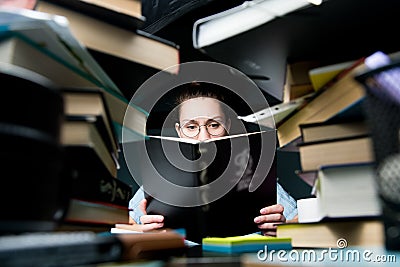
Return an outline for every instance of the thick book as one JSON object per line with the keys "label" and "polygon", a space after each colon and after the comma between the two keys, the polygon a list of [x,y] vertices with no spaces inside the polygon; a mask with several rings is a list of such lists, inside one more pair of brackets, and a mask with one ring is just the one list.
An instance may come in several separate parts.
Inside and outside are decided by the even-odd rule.
{"label": "thick book", "polygon": [[372,164],[366,163],[364,164],[347,164],[322,166],[317,172],[317,178],[315,186],[315,198],[305,199],[298,200],[298,218],[299,222],[315,222],[320,221],[326,218],[340,218],[375,217],[381,215],[381,208],[376,181],[374,168]]}
{"label": "thick book", "polygon": [[[152,214],[160,214],[165,216],[164,226],[168,228],[185,228],[188,239],[199,243],[204,236],[230,236],[247,234],[260,231],[253,220],[259,213],[260,209],[276,203],[276,160],[274,155],[276,136],[276,131],[265,131],[230,136],[212,139],[202,142],[177,138],[159,137],[151,137],[141,144],[135,143],[128,147],[131,154],[127,160],[139,163],[131,167],[134,177],[141,177],[145,194],[148,199],[147,213]],[[235,224],[225,224],[226,219],[233,214],[241,214],[235,219]],[[143,151],[148,151],[144,156]]]}
{"label": "thick book", "polygon": [[358,136],[347,138],[340,138],[332,140],[303,143],[299,144],[301,171],[310,171],[319,169],[322,165],[333,165],[351,163],[372,163],[375,159],[372,146],[372,140],[370,136]]}
{"label": "thick book", "polygon": [[187,248],[185,245],[184,238],[179,234],[173,231],[167,231],[163,232],[134,233],[120,233],[115,236],[122,242],[123,248],[123,252],[121,260],[135,260],[144,259],[157,260],[170,258],[172,256],[182,256]]}
{"label": "thick book", "polygon": [[75,69],[54,57],[44,48],[21,35],[10,33],[8,38],[2,39],[0,43],[0,61],[2,62],[11,64],[31,70],[46,77],[59,85],[74,87],[98,87],[98,85],[78,69]]}
{"label": "thick book", "polygon": [[127,206],[117,205],[111,204],[107,202],[92,201],[84,200],[76,198],[70,198],[68,207],[67,211],[63,219],[64,222],[79,223],[98,225],[113,225],[121,223],[125,224],[129,223],[129,217],[128,213],[129,211]]}
{"label": "thick book", "polygon": [[73,9],[87,15],[98,19],[103,21],[128,30],[134,30],[142,27],[145,21],[145,17],[142,15],[141,8],[141,0],[44,0],[49,2]]}
{"label": "thick book", "polygon": [[277,225],[277,238],[291,237],[293,248],[340,248],[339,246],[343,246],[341,248],[359,246],[371,247],[384,245],[384,233],[383,222],[378,218],[371,218],[360,218],[357,220],[346,218],[334,220],[329,220],[312,223],[289,223]]}
{"label": "thick book", "polygon": [[71,164],[67,161],[64,174],[68,181],[67,185],[62,191],[71,197],[78,198],[86,200],[106,202],[117,205],[128,206],[130,201],[133,196],[133,190],[131,185],[106,173],[94,170],[92,171],[88,168],[80,168],[78,166]]}
{"label": "thick book", "polygon": [[94,117],[96,126],[108,148],[115,158],[117,159],[119,155],[119,142],[111,116],[110,111],[103,93],[100,89],[96,90],[95,89],[77,88],[62,88],[62,95],[63,95],[65,115],[71,120],[87,116]]}
{"label": "thick book", "polygon": [[[283,15],[304,7],[310,6],[310,3],[299,1],[294,1],[290,4],[282,6],[279,1],[259,1],[252,4],[245,3],[216,14],[197,20],[193,26],[193,44],[195,48],[202,48],[229,38],[266,23],[278,17],[278,15]],[[265,9],[271,11],[271,13],[261,12],[260,11]],[[241,23],[246,17],[247,19],[247,23]]]}
{"label": "thick book", "polygon": [[317,141],[330,140],[340,138],[345,138],[371,134],[369,128],[365,121],[343,121],[345,122],[329,123],[325,122],[313,123],[307,123],[299,125],[303,142],[313,142]]}
{"label": "thick book", "polygon": [[117,177],[117,173],[118,167],[117,163],[108,149],[94,122],[95,117],[82,117],[76,120],[67,120],[63,122],[61,129],[61,144],[63,145],[66,161],[75,168],[80,169],[92,170],[94,174],[98,172],[108,174],[114,177]]}

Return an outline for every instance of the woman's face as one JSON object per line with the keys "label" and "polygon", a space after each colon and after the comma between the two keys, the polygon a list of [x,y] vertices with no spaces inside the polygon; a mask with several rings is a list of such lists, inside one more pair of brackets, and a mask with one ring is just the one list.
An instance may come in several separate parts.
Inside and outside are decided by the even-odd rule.
{"label": "woman's face", "polygon": [[190,99],[182,103],[179,107],[179,125],[178,123],[174,126],[180,138],[189,138],[203,141],[208,139],[220,137],[228,134],[230,124],[225,115],[222,109],[220,101],[216,99],[207,97],[200,97],[196,98]]}

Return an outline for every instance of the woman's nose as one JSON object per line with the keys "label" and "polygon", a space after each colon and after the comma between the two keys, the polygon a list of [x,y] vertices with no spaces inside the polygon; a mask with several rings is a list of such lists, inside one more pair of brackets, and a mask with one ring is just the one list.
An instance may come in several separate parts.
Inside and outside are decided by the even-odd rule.
{"label": "woman's nose", "polygon": [[200,141],[204,141],[210,139],[211,137],[206,128],[207,127],[203,125],[199,128],[199,132],[197,140],[198,139]]}

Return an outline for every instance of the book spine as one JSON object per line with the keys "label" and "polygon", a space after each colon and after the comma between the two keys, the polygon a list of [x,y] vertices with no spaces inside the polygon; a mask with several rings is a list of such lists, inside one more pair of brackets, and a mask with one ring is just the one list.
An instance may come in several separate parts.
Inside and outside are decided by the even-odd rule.
{"label": "book spine", "polygon": [[77,177],[72,177],[70,185],[70,197],[91,201],[104,202],[112,204],[117,205],[128,207],[130,199],[133,197],[132,187],[120,180],[110,176],[100,177],[82,177],[85,176],[81,174]]}
{"label": "book spine", "polygon": [[97,165],[89,164],[85,165],[74,164],[75,161],[67,160],[64,168],[62,174],[66,182],[67,186],[65,189],[65,193],[70,197],[78,198],[93,201],[106,202],[112,204],[124,206],[128,207],[129,202],[133,195],[133,188],[132,186],[117,178],[112,176],[105,168],[101,168]]}

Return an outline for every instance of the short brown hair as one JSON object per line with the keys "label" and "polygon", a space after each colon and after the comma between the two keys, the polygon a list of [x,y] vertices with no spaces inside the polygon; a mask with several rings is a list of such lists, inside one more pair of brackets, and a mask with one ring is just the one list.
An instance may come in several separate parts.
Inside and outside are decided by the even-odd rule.
{"label": "short brown hair", "polygon": [[222,88],[219,86],[214,84],[202,82],[197,82],[195,81],[188,84],[185,84],[181,86],[178,96],[176,98],[175,102],[176,106],[177,106],[190,99],[201,97],[207,97],[214,98],[222,102],[224,102],[224,97],[222,93],[221,92]]}

